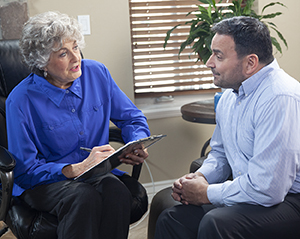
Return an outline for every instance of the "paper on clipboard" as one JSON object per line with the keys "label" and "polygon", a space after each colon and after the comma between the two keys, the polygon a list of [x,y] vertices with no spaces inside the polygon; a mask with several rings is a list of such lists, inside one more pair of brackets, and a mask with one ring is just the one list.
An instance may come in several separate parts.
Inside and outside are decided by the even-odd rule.
{"label": "paper on clipboard", "polygon": [[165,137],[167,135],[154,135],[146,138],[145,138],[130,142],[121,147],[112,154],[98,164],[94,166],[75,178],[74,179],[74,180],[81,179],[85,179],[91,177],[91,176],[96,174],[101,175],[103,175],[109,172],[113,169],[119,166],[123,162],[120,162],[120,158],[124,157],[127,154],[131,152],[136,149],[144,149],[149,147],[160,140],[161,139]]}

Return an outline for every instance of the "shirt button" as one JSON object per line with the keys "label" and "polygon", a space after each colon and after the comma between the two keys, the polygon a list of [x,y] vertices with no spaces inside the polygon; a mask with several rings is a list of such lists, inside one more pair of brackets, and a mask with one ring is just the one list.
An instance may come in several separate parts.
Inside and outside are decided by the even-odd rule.
{"label": "shirt button", "polygon": [[98,111],[98,107],[94,106],[93,109],[96,111]]}
{"label": "shirt button", "polygon": [[82,135],[84,134],[84,131],[80,131],[79,134]]}
{"label": "shirt button", "polygon": [[66,94],[70,93],[69,92],[69,90],[66,90]]}
{"label": "shirt button", "polygon": [[74,107],[71,111],[73,114],[75,111]]}

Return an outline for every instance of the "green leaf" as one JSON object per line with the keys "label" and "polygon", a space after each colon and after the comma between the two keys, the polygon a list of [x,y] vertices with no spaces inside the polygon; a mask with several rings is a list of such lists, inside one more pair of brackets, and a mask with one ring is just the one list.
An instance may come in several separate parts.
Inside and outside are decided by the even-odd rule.
{"label": "green leaf", "polygon": [[235,16],[233,12],[227,12],[223,14],[223,19],[226,18],[230,18]]}
{"label": "green leaf", "polygon": [[211,17],[208,12],[207,9],[203,8],[205,9],[200,11],[202,12],[200,14],[196,14],[196,15],[199,19],[201,21],[206,21],[211,22],[211,20],[212,22]]}
{"label": "green leaf", "polygon": [[178,55],[178,59],[180,54],[186,47],[187,46],[189,45],[187,40],[185,41],[180,45],[180,49]]}
{"label": "green leaf", "polygon": [[234,10],[233,11],[235,16],[240,16],[242,15],[241,8],[241,4],[242,0],[234,0],[236,1],[232,1],[234,8]]}
{"label": "green leaf", "polygon": [[276,23],[268,22],[263,22],[266,24],[274,27],[276,28],[278,27],[274,24]]}
{"label": "green leaf", "polygon": [[288,45],[286,40],[283,36],[276,28],[272,27],[271,27],[277,34],[282,41],[283,41],[284,45],[288,48]]}
{"label": "green leaf", "polygon": [[242,15],[247,16],[251,15],[252,11],[251,9],[253,4],[254,0],[247,0],[246,3],[246,5],[243,9]]}
{"label": "green leaf", "polygon": [[271,37],[272,44],[275,46],[278,51],[282,54],[282,50],[280,45],[275,37]]}
{"label": "green leaf", "polygon": [[199,4],[198,8],[201,13],[205,13],[208,14],[208,9],[207,9],[204,7],[200,5]]}
{"label": "green leaf", "polygon": [[210,4],[207,9],[208,16],[211,22],[212,17],[211,13],[212,7]]}
{"label": "green leaf", "polygon": [[211,3],[207,0],[198,0],[198,1],[203,3],[205,4],[209,4]]}
{"label": "green leaf", "polygon": [[263,13],[265,9],[271,6],[278,5],[282,5],[280,6],[286,7],[283,3],[277,2],[274,2],[270,3],[264,6],[262,10],[262,14]]}
{"label": "green leaf", "polygon": [[170,36],[173,31],[174,30],[179,26],[183,24],[179,24],[173,27],[173,28],[168,31],[167,31],[164,44],[163,47],[165,48],[167,44],[168,39],[169,41]]}
{"label": "green leaf", "polygon": [[209,36],[204,39],[205,46],[209,49],[210,53],[211,51],[211,42],[214,35],[215,34],[210,34]]}
{"label": "green leaf", "polygon": [[264,15],[261,16],[261,19],[265,19],[276,18],[274,17],[278,16],[283,14],[281,12],[277,12],[275,13]]}
{"label": "green leaf", "polygon": [[186,17],[190,15],[192,13],[197,12],[193,10],[193,11],[188,12],[186,15]]}
{"label": "green leaf", "polygon": [[205,65],[208,60],[211,54],[211,50],[210,52],[209,49],[205,48],[204,50],[203,48],[203,52],[202,50],[199,54],[202,59],[203,62]]}
{"label": "green leaf", "polygon": [[208,33],[205,29],[199,28],[197,28],[191,33],[189,38],[192,38],[193,40],[197,38],[198,37],[206,36]]}
{"label": "green leaf", "polygon": [[211,6],[212,5],[216,11],[217,8],[216,5],[216,1],[214,0],[212,0]]}

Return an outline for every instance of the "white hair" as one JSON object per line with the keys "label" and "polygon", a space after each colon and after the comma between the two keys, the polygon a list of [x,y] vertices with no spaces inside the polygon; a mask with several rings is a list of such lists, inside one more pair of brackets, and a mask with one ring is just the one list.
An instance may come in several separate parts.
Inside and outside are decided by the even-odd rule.
{"label": "white hair", "polygon": [[30,18],[25,24],[23,28],[22,35],[20,41],[20,48],[23,59],[25,63],[33,73],[43,76],[43,69],[47,64],[53,51],[58,51],[62,47],[65,40],[74,40],[79,45],[79,49],[83,49],[85,44],[83,35],[82,35],[79,23],[75,19],[68,16],[68,15],[57,12],[51,12],[49,11],[35,16]]}

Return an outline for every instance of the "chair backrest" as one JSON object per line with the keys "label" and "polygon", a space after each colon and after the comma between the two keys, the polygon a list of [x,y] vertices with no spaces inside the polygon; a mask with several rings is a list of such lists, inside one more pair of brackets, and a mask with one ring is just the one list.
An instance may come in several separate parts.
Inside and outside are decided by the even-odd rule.
{"label": "chair backrest", "polygon": [[7,97],[11,90],[23,79],[30,74],[29,69],[22,63],[22,59],[20,53],[19,40],[2,40],[0,43],[0,96]]}
{"label": "chair backrest", "polygon": [[29,70],[22,62],[19,47],[19,40],[2,40],[0,43],[0,145],[7,148],[6,124],[5,117],[5,101],[7,97],[13,88],[21,81],[30,74]]}

